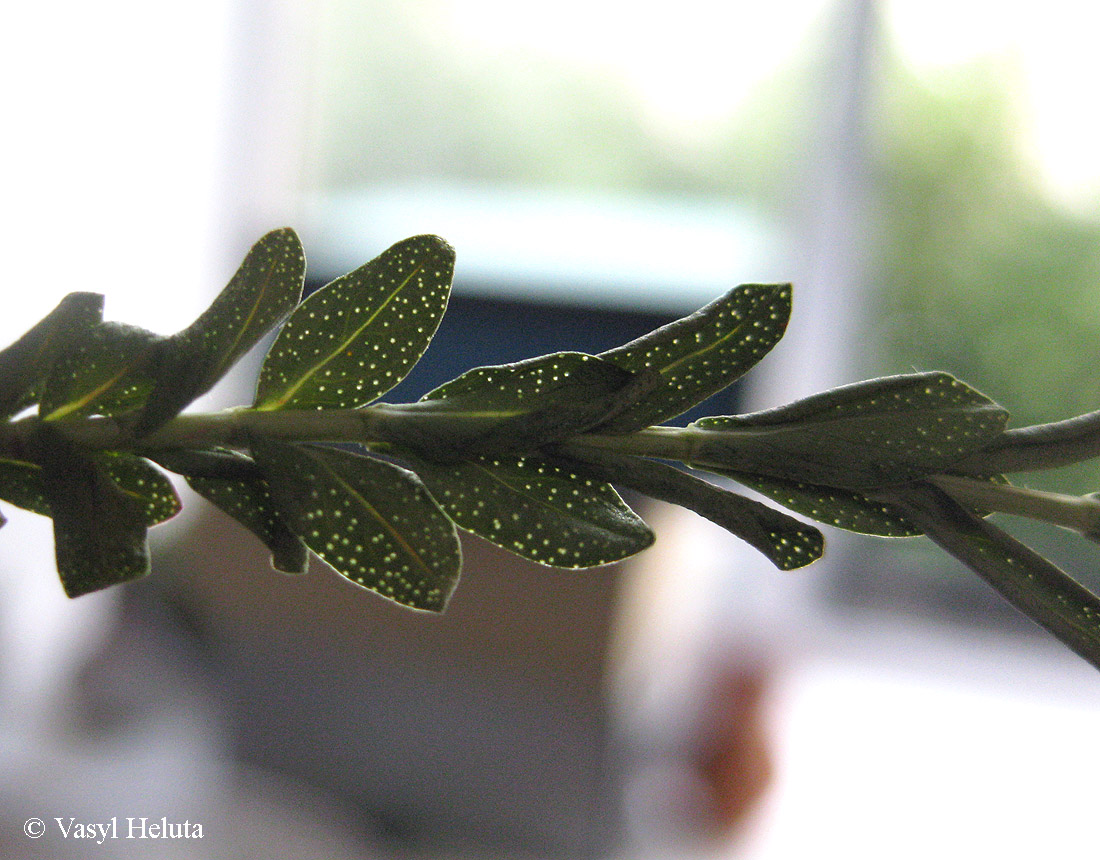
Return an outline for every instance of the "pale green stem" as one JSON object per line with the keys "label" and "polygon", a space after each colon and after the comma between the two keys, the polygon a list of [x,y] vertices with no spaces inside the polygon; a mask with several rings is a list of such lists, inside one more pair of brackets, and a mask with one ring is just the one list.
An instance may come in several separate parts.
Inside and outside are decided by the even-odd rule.
{"label": "pale green stem", "polygon": [[697,440],[689,428],[656,426],[621,435],[582,434],[570,439],[570,444],[583,448],[611,451],[621,454],[633,455],[689,463],[693,461]]}
{"label": "pale green stem", "polygon": [[[482,424],[488,432],[499,425],[499,415],[455,409],[430,401],[410,404],[378,404],[359,409],[303,410],[262,410],[242,408],[216,413],[180,415],[148,436],[135,440],[125,421],[102,417],[71,419],[49,422],[74,442],[93,449],[150,452],[175,449],[228,448],[247,449],[253,436],[304,442],[357,443],[382,449],[394,443],[402,447],[414,438],[430,450],[434,439],[442,443],[455,436],[467,437]],[[1062,526],[1093,538],[1100,537],[1100,500],[1046,492],[953,475],[938,475],[929,480],[967,508],[1020,515]],[[706,431],[663,426],[642,429],[628,434],[580,434],[569,441],[578,453],[586,449],[681,462],[693,466],[735,468],[737,442],[726,432],[721,452],[706,453]],[[0,455],[14,456],[25,447],[39,419],[32,417],[9,424],[0,431]]]}
{"label": "pale green stem", "polygon": [[1087,496],[1073,496],[950,475],[938,475],[929,480],[965,506],[974,509],[1017,515],[1058,525],[1095,539],[1100,536],[1100,500]]}
{"label": "pale green stem", "polygon": [[[377,404],[360,409],[286,410],[229,409],[220,413],[181,414],[148,436],[135,441],[125,421],[107,417],[69,419],[50,423],[76,443],[99,450],[151,450],[212,447],[247,448],[250,437],[258,435],[292,441],[382,445],[411,438],[447,440],[458,432],[465,437],[471,436],[471,426],[484,425],[486,432],[499,426],[499,414],[451,409],[431,402],[405,404]],[[662,459],[690,462],[694,452],[694,436],[684,428],[653,427],[622,435],[581,434],[572,440],[578,446]],[[0,449],[11,449],[10,441],[25,442],[39,419],[32,417],[17,421],[0,430]]]}
{"label": "pale green stem", "polygon": [[1100,457],[1100,410],[1070,419],[1006,431],[991,443],[953,466],[953,471],[984,475],[1056,468]]}
{"label": "pale green stem", "polygon": [[[252,435],[285,440],[320,442],[358,442],[367,444],[387,441],[386,429],[397,419],[407,420],[400,407],[381,405],[366,409],[261,411],[250,409],[233,409],[217,413],[187,414],[178,416],[148,436],[135,440],[125,421],[107,417],[84,418],[49,422],[72,441],[92,449],[109,450],[152,450],[213,447],[244,448]],[[15,422],[7,427],[9,439],[26,442],[39,420],[33,417]]]}

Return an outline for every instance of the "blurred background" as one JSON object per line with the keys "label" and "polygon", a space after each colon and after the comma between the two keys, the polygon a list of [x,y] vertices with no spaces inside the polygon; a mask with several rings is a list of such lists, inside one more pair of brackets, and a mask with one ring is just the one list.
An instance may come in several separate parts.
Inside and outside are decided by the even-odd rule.
{"label": "blurred background", "polygon": [[[106,293],[108,317],[167,333],[183,327],[212,300],[256,237],[285,224],[301,233],[314,289],[413,233],[438,232],[459,252],[452,306],[428,355],[389,400],[410,399],[468,368],[564,349],[602,351],[695,309],[739,282],[794,281],[795,309],[788,335],[745,382],[706,407],[718,413],[769,406],[872,375],[942,368],[1005,404],[1019,426],[1100,408],[1094,365],[1100,331],[1100,124],[1092,108],[1100,61],[1093,47],[1100,11],[1075,1],[775,0],[769,4],[683,0],[673,8],[593,0],[539,6],[483,0],[198,0],[184,5],[105,0],[10,5],[0,37],[5,156],[0,164],[5,344],[77,288]],[[829,531],[825,561],[781,575],[737,540],[689,513],[632,498],[660,536],[656,547],[624,564],[589,572],[549,571],[470,539],[463,581],[443,618],[408,613],[350,585],[318,561],[299,579],[271,572],[263,549],[220,514],[187,495],[185,513],[154,533],[154,575],[142,582],[68,602],[53,571],[49,521],[5,506],[0,542],[0,854],[6,857],[717,858],[1050,856],[1091,846],[1100,677],[923,539],[886,541]],[[91,822],[133,816],[203,823],[204,839],[75,846],[60,839],[55,816]],[[1094,587],[1100,587],[1100,553],[1083,541],[1006,520],[1005,525]],[[252,355],[199,409],[246,403],[260,358]],[[1082,493],[1100,488],[1094,465],[1034,479],[1032,485]],[[40,841],[22,834],[31,815],[49,823]]]}

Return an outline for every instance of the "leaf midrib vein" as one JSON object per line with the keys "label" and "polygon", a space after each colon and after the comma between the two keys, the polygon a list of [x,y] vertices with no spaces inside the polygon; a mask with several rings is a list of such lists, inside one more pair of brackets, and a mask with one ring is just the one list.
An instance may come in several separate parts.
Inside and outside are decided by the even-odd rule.
{"label": "leaf midrib vein", "polygon": [[208,374],[207,379],[219,379],[226,368],[233,361],[235,352],[242,341],[257,315],[259,309],[271,286],[280,262],[279,255],[275,255],[270,262],[259,289],[244,321],[238,328],[235,336]]}
{"label": "leaf midrib vein", "polygon": [[391,536],[398,544],[414,561],[428,577],[434,576],[434,571],[379,510],[351,485],[342,479],[340,475],[327,464],[322,461],[323,466],[337,484],[345,489],[347,493],[360,502],[363,506]]}
{"label": "leaf midrib vein", "polygon": [[563,510],[552,502],[534,495],[518,486],[512,484],[498,473],[480,463],[470,461],[470,465],[486,474],[491,479],[520,496],[533,502],[541,508],[549,509],[569,519],[577,521],[611,535],[623,536],[604,525],[587,518],[578,516]]}
{"label": "leaf midrib vein", "polygon": [[284,391],[282,395],[274,399],[270,398],[262,404],[258,404],[255,408],[262,410],[270,410],[280,408],[290,401],[306,382],[352,344],[374,321],[378,316],[394,299],[424,268],[426,260],[414,267],[406,277],[385,299],[365,321],[340,343],[339,347],[330,351],[326,357],[312,366],[298,378],[296,382]]}

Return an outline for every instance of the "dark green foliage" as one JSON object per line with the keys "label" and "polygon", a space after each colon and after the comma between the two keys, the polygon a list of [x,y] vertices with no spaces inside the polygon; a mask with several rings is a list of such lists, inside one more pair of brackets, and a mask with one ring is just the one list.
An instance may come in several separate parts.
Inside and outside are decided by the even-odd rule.
{"label": "dark green foliage", "polygon": [[53,421],[96,414],[117,415],[135,411],[143,405],[153,388],[154,380],[150,370],[157,357],[162,338],[144,329],[116,322],[103,322],[78,331],[61,349],[46,378],[39,406],[39,413],[44,420]]}
{"label": "dark green foliage", "polygon": [[93,326],[101,321],[104,298],[100,294],[79,292],[66,295],[55,309],[13,344],[0,352],[0,419],[6,419],[36,402],[46,372],[53,364],[60,349],[79,332]]}
{"label": "dark green foliage", "polygon": [[216,449],[212,450],[179,450],[159,452],[154,456],[161,465],[183,476],[191,488],[244,526],[262,541],[271,551],[271,564],[277,570],[289,574],[305,573],[308,561],[308,553],[304,543],[290,528],[272,500],[269,486],[253,459],[233,451]]}
{"label": "dark green foliage", "polygon": [[624,433],[673,418],[737,380],[763,357],[783,336],[791,311],[791,288],[789,284],[773,285],[743,285],[691,315],[601,355],[626,370],[659,374],[661,383],[608,421],[604,432]]}
{"label": "dark green foliage", "polygon": [[189,403],[206,392],[250,349],[275,325],[283,320],[300,303],[305,274],[305,255],[295,231],[284,228],[268,233],[255,244],[227,286],[208,309],[192,325],[166,340],[161,346],[155,373],[156,378],[166,383],[157,386],[145,403],[136,430],[142,434],[150,432],[174,416]]}
{"label": "dark green foliage", "polygon": [[1100,599],[1053,564],[979,516],[965,509],[947,494],[933,486],[919,482],[887,492],[884,496],[936,543],[980,575],[1017,608],[1095,666],[1100,667]]}
{"label": "dark green foliage", "polygon": [[[42,393],[39,413],[48,421],[97,414],[115,416],[138,412],[133,429],[139,435],[147,434],[175,416],[187,404],[210,389],[246,351],[292,311],[300,300],[305,268],[305,256],[295,232],[285,228],[271,232],[257,242],[220,296],[191,326],[168,338],[120,323],[80,320],[84,325],[74,325],[70,315],[60,318],[64,331]],[[89,317],[88,300],[74,305]],[[50,322],[57,310],[35,329]]]}
{"label": "dark green foliage", "polygon": [[[816,527],[659,460],[670,460],[733,479],[802,515],[839,528],[892,537],[926,534],[1002,590],[1008,599],[1100,668],[1100,601],[1063,573],[982,519],[990,508],[1066,526],[1090,537],[1100,533],[1100,510],[1093,500],[1005,487],[1000,471],[1063,465],[1100,455],[1100,412],[1046,427],[1006,431],[1007,412],[983,395],[945,373],[912,374],[856,383],[761,413],[704,418],[684,429],[648,425],[673,418],[736,380],[769,351],[783,334],[790,312],[790,285],[749,285],[736,288],[698,312],[600,356],[562,352],[504,366],[475,368],[407,405],[370,404],[406,376],[427,347],[447,306],[455,252],[434,235],[409,238],[299,304],[305,258],[295,233],[284,229],[263,236],[208,311],[170,338],[101,319],[101,296],[74,293],[0,357],[0,499],[53,518],[58,572],[72,597],[141,576],[148,570],[146,529],[176,515],[180,503],[169,480],[149,461],[168,469],[262,540],[277,571],[302,573],[311,551],[349,580],[405,606],[436,612],[443,610],[460,576],[459,526],[529,560],[559,568],[587,568],[622,560],[650,546],[655,536],[614,488],[624,486],[693,510],[747,541],[783,571],[805,566],[822,555],[825,539]],[[254,407],[207,416],[176,416],[283,318],[287,318],[261,367]],[[11,417],[37,402],[37,416]]]}
{"label": "dark green foliage", "polygon": [[175,448],[148,452],[148,457],[165,468],[189,479],[193,477],[216,479],[237,479],[250,480],[261,477],[259,469],[251,459],[235,451],[220,448],[208,449],[201,448],[193,449]]}
{"label": "dark green foliage", "polygon": [[572,455],[578,467],[633,488],[645,494],[692,510],[724,528],[756,548],[781,570],[790,570],[805,566],[820,558],[824,550],[824,539],[819,530],[760,503],[723,489],[674,467],[654,461],[630,458],[601,451],[588,451],[578,454],[577,450],[566,448],[566,456]]}
{"label": "dark green foliage", "polygon": [[36,463],[23,460],[4,459],[0,461],[0,499],[22,508],[42,515],[49,516],[50,511],[43,484],[41,467]]}
{"label": "dark green foliage", "polygon": [[257,441],[253,446],[254,455],[266,477],[277,508],[309,548],[350,581],[414,608],[441,612],[457,582],[462,561],[454,524],[440,509],[415,474],[397,466],[368,457],[337,450]]}
{"label": "dark green foliage", "polygon": [[116,486],[139,505],[147,526],[154,526],[175,516],[181,510],[181,503],[171,483],[163,474],[144,459],[129,454],[109,452],[103,452],[95,457]]}
{"label": "dark green foliage", "polygon": [[420,402],[424,408],[438,410],[449,418],[451,433],[447,440],[431,439],[432,455],[450,460],[462,459],[484,451],[528,450],[581,433],[613,417],[654,386],[654,375],[632,373],[609,361],[579,353],[557,353],[508,365],[476,368],[428,393]]}
{"label": "dark green foliage", "polygon": [[462,462],[443,464],[415,458],[411,462],[441,506],[457,525],[523,557],[555,567],[574,568],[594,567],[620,560],[647,548],[655,540],[652,531],[622,500],[611,485],[537,457],[477,457]]}
{"label": "dark green foliage", "polygon": [[70,442],[48,425],[42,425],[32,439],[33,456],[41,471],[43,492],[54,524],[55,553],[58,572],[66,595],[75,597],[148,574],[149,564],[146,542],[148,507],[143,501],[120,488],[111,478],[105,466]]}
{"label": "dark green foliage", "polygon": [[426,349],[437,328],[447,304],[454,265],[454,250],[437,236],[418,236],[400,242],[367,264],[327,285],[304,301],[281,330],[262,366],[254,406],[260,410],[350,408],[366,405],[386,392],[404,378]]}
{"label": "dark green foliage", "polygon": [[874,501],[857,492],[737,472],[730,470],[711,470],[727,476],[796,512],[819,522],[854,532],[885,537],[909,537],[918,535],[922,532],[906,520],[899,510],[885,503]]}
{"label": "dark green foliage", "polygon": [[[128,454],[109,452],[100,452],[88,455],[117,488],[137,504],[146,527],[157,525],[176,515],[181,510],[181,503],[170,481],[158,470],[141,458]],[[51,515],[43,466],[36,462],[9,460],[0,460],[0,498],[25,509],[46,516]]]}
{"label": "dark green foliage", "polygon": [[1002,432],[1008,416],[1004,410],[968,386],[943,372],[890,377],[841,387],[779,408],[749,415],[703,418],[691,426],[701,430],[694,462],[785,480],[859,491],[904,483],[945,469]]}
{"label": "dark green foliage", "polygon": [[250,478],[217,478],[192,476],[187,478],[187,485],[240,523],[260,539],[271,552],[271,564],[275,569],[285,573],[294,574],[305,572],[308,562],[308,554],[305,544],[291,528],[273,502],[267,481],[260,477]]}

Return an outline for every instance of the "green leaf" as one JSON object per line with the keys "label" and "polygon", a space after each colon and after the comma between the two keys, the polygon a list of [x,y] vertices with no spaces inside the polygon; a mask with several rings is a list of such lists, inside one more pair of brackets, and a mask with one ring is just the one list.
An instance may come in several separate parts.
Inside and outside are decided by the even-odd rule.
{"label": "green leaf", "polygon": [[951,464],[1003,432],[1008,413],[983,395],[946,373],[923,373],[877,379],[838,388],[776,409],[746,415],[704,418],[691,425],[695,450],[691,465],[857,491],[905,483],[926,475],[947,470]]}
{"label": "green leaf", "polygon": [[187,482],[191,488],[246,528],[262,541],[271,553],[271,564],[274,569],[290,574],[305,573],[308,565],[308,553],[305,545],[286,523],[274,504],[266,481],[258,478],[253,480],[188,477]]}
{"label": "green leaf", "polygon": [[189,478],[196,477],[217,479],[250,480],[262,477],[259,469],[251,459],[232,450],[215,448],[213,449],[161,449],[146,452],[146,456],[168,470]]}
{"label": "green leaf", "polygon": [[286,317],[300,302],[305,274],[305,257],[300,241],[292,229],[284,228],[267,233],[254,245],[228,284],[211,305],[192,325],[167,339],[162,348],[156,371],[157,384],[145,405],[136,429],[139,434],[147,433],[174,417],[191,401],[205,393],[250,349],[274,326]]}
{"label": "green leaf", "polygon": [[163,338],[143,329],[115,322],[96,324],[83,331],[60,355],[47,376],[39,407],[39,414],[47,421],[98,414],[107,415],[120,415],[140,408],[153,387],[154,379],[149,368],[155,364]]}
{"label": "green leaf", "polygon": [[160,465],[185,477],[190,487],[257,536],[271,550],[271,564],[276,570],[291,574],[305,573],[308,562],[308,552],[302,541],[290,528],[272,500],[269,486],[253,460],[230,450],[205,450],[177,449],[157,452],[154,456]]}
{"label": "green leaf", "polygon": [[592,427],[632,402],[638,389],[647,384],[647,380],[599,358],[579,353],[557,353],[507,365],[476,368],[426,394],[414,409],[447,414],[450,428],[444,439],[438,431],[429,438],[417,437],[418,425],[413,420],[395,426],[394,442],[419,449],[434,459],[455,460],[490,451],[527,450],[559,440]]}
{"label": "green leaf", "polygon": [[[176,515],[181,509],[181,504],[170,481],[160,472],[143,459],[134,455],[112,452],[87,454],[105,473],[119,489],[139,505],[145,526],[154,526]],[[53,515],[48,500],[42,467],[32,461],[0,460],[0,498],[27,510],[46,516]]]}
{"label": "green leaf", "polygon": [[852,532],[887,537],[909,537],[921,534],[898,510],[885,503],[874,501],[857,492],[724,470],[715,472],[727,476],[796,512],[819,522]]}
{"label": "green leaf", "polygon": [[1000,529],[960,505],[946,493],[923,481],[882,492],[883,499],[903,511],[905,515],[937,544],[979,574],[1017,608],[1094,666],[1100,669],[1100,599],[1061,570]]}
{"label": "green leaf", "polygon": [[23,509],[45,516],[51,515],[43,484],[41,467],[36,463],[10,459],[0,459],[0,498]]}
{"label": "green leaf", "polygon": [[623,346],[605,352],[600,355],[627,370],[639,373],[648,371],[659,374],[664,383],[605,425],[605,432],[624,433],[671,419],[734,382],[760,360],[782,338],[791,312],[791,288],[789,284],[765,285],[754,284],[740,286],[691,315],[662,327]]}
{"label": "green leaf", "polygon": [[442,612],[459,578],[461,555],[455,527],[413,473],[389,463],[333,449],[291,445],[267,440],[254,440],[253,453],[270,486],[272,498],[290,526],[314,552],[345,577],[396,602],[418,609]]}
{"label": "green leaf", "polygon": [[144,576],[149,569],[146,539],[146,510],[140,502],[118,487],[102,464],[81,451],[46,424],[31,441],[35,460],[42,470],[42,485],[54,524],[55,552],[58,571],[66,594],[74,597]]}
{"label": "green leaf", "polygon": [[[922,534],[897,508],[857,492],[739,473],[727,470],[713,470],[765,495],[792,510],[822,523],[853,532],[884,537],[910,537]],[[1007,483],[1001,475],[986,480]],[[987,516],[989,512],[978,510],[980,516]]]}
{"label": "green leaf", "polygon": [[465,462],[445,464],[415,458],[410,461],[441,506],[460,527],[524,558],[559,568],[589,568],[618,561],[651,546],[655,536],[645,523],[627,506],[611,486],[535,457],[479,457]]}
{"label": "green leaf", "polygon": [[191,488],[257,536],[270,549],[272,566],[277,570],[291,574],[305,573],[308,563],[307,549],[301,540],[291,529],[271,498],[270,488],[255,463],[247,457],[228,451],[197,451],[185,450],[158,453],[158,461],[167,468],[183,475]]}
{"label": "green leaf", "polygon": [[139,505],[143,513],[144,521],[147,526],[157,525],[175,516],[183,508],[170,480],[143,458],[125,453],[105,452],[94,457],[104,468],[107,474],[116,485]]}
{"label": "green leaf", "polygon": [[437,236],[417,236],[398,243],[374,260],[317,291],[297,308],[280,332],[262,365],[255,402],[257,410],[353,408],[369,403],[401,381],[427,348],[447,305],[454,264],[454,250]]}
{"label": "green leaf", "polygon": [[629,487],[654,498],[661,499],[696,512],[750,544],[782,570],[801,568],[820,558],[824,550],[824,539],[819,530],[756,501],[720,488],[672,466],[647,459],[566,445],[562,449],[563,454],[575,462],[577,470],[584,470],[603,480]]}
{"label": "green leaf", "polygon": [[14,343],[0,352],[0,419],[9,418],[36,400],[44,378],[59,353],[77,333],[100,322],[102,317],[103,296],[95,293],[73,292],[64,297],[58,306]]}

